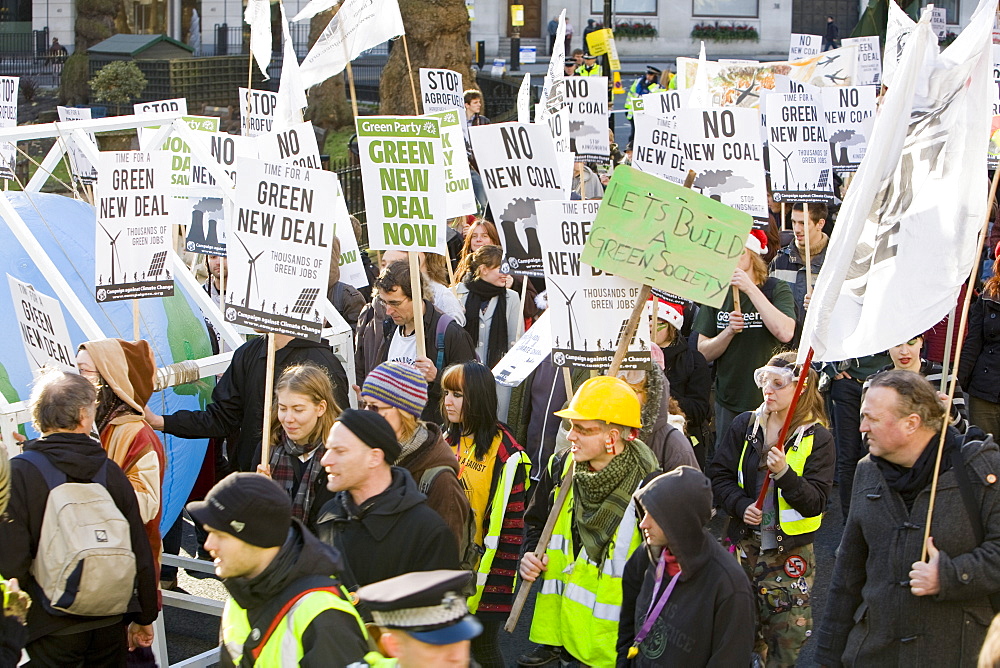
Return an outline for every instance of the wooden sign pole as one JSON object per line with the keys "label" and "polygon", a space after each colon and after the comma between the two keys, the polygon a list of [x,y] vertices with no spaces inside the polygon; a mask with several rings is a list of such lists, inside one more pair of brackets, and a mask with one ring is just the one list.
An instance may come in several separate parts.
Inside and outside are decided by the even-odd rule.
{"label": "wooden sign pole", "polygon": [[808,205],[808,202],[803,202],[803,219],[805,258],[806,296],[811,295],[812,285],[811,260],[811,249],[810,240],[811,222]]}
{"label": "wooden sign pole", "polygon": [[421,281],[418,253],[413,251],[407,251],[410,273],[410,285],[412,297],[414,324],[416,337],[417,357],[426,357],[426,345],[423,321],[424,304],[422,298]]}
{"label": "wooden sign pole", "polygon": [[267,340],[267,351],[265,379],[264,402],[261,447],[261,466],[269,466],[271,413],[272,409],[272,398],[274,379],[275,343],[275,335],[272,331],[266,334]]}

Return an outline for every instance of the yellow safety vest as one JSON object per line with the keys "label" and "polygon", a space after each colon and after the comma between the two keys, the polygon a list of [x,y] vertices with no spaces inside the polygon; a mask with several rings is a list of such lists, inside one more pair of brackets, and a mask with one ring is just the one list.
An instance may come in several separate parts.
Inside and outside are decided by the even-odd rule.
{"label": "yellow safety vest", "polygon": [[[469,609],[472,614],[477,611],[489,573],[499,545],[499,540],[505,512],[513,485],[517,468],[522,465],[525,469],[525,492],[529,483],[530,460],[527,454],[522,450],[509,457],[504,464],[499,481],[489,508],[489,521],[486,534],[484,536],[484,553],[479,562],[476,575],[476,591],[468,600]],[[514,586],[516,590],[517,577],[515,576]]]}
{"label": "yellow safety vest", "polygon": [[[571,488],[556,522],[547,551],[548,562],[537,597],[529,637],[532,642],[563,647],[582,663],[599,668],[615,666],[616,646],[622,599],[622,580],[625,564],[642,541],[636,516],[634,500],[630,501],[608,549],[608,553],[602,564],[598,565],[591,560],[582,546],[575,560],[572,533],[573,490]],[[571,456],[567,455],[559,481],[573,463]],[[553,491],[558,494],[558,484]]]}
{"label": "yellow safety vest", "polygon": [[[774,485],[778,494],[778,523],[776,529],[788,535],[800,535],[817,531],[820,527],[823,518],[822,514],[811,517],[805,517],[791,507],[785,499],[780,487]],[[801,476],[807,459],[812,452],[814,440],[813,434],[805,435],[806,425],[798,428],[796,439],[792,446],[785,449],[786,463],[797,474]],[[737,471],[737,481],[740,488],[744,489],[743,463],[749,444],[745,437]]]}
{"label": "yellow safety vest", "polygon": [[273,624],[271,629],[251,628],[246,611],[230,597],[226,602],[221,621],[221,633],[224,651],[228,653],[234,665],[239,666],[243,658],[245,641],[253,635],[270,632],[270,636],[254,649],[252,663],[261,666],[289,666],[298,665],[303,655],[301,639],[312,620],[326,610],[338,610],[353,617],[357,622],[363,637],[367,640],[368,636],[364,623],[342,589],[336,594],[332,586],[328,588],[308,590],[292,600],[284,615]]}
{"label": "yellow safety vest", "polygon": [[588,71],[586,65],[579,65],[575,71],[577,75],[582,76],[603,76],[603,68],[601,64],[596,64]]}
{"label": "yellow safety vest", "polygon": [[[628,90],[624,107],[627,111],[625,116],[630,120],[633,116],[633,112],[634,100],[642,96],[638,92],[638,86],[642,79],[637,79],[632,84]],[[656,93],[665,90],[655,81],[649,85],[647,94]]]}

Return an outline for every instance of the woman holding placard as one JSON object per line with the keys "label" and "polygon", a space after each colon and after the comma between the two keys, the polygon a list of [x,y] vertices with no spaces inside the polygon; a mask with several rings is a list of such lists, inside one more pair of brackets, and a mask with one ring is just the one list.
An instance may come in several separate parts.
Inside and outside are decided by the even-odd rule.
{"label": "woman holding placard", "polygon": [[[467,230],[455,274],[456,279],[460,282],[469,270],[469,265],[473,253],[486,245],[494,245],[502,248],[501,240],[496,227],[492,222],[484,219],[477,219]],[[506,286],[519,294],[524,291],[523,316],[527,322],[540,315],[540,310],[536,304],[537,291],[532,282],[524,277],[520,276],[510,276],[510,283]],[[527,286],[522,285],[527,279]]]}

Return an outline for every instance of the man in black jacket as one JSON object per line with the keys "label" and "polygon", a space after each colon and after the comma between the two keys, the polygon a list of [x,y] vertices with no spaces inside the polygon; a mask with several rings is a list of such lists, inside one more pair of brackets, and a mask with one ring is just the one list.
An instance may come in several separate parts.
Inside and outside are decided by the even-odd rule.
{"label": "man in black jacket", "polygon": [[40,453],[71,482],[90,482],[106,467],[106,488],[116,506],[128,522],[131,542],[136,562],[136,591],[125,615],[94,617],[53,613],[43,592],[32,575],[32,565],[36,557],[49,493],[42,471],[24,457],[11,459],[11,494],[6,521],[0,523],[0,571],[7,578],[17,578],[33,600],[27,616],[28,640],[26,648],[33,666],[125,666],[128,648],[135,645],[151,646],[153,638],[152,624],[158,615],[157,586],[155,565],[134,490],[122,470],[108,458],[99,441],[91,438],[96,406],[96,390],[90,382],[81,376],[50,369],[39,378],[32,393],[31,406],[34,425],[43,436],[24,443],[23,449]]}
{"label": "man in black jacket", "polygon": [[[202,411],[178,411],[170,415],[159,416],[146,407],[145,416],[150,426],[165,433],[185,438],[225,438],[239,430],[239,438],[227,442],[229,463],[238,471],[254,471],[252,462],[261,441],[267,349],[266,335],[246,342],[234,352],[230,366],[217,383],[212,395],[213,401]],[[348,382],[345,370],[328,344],[274,333],[276,350],[274,368],[275,382],[287,366],[311,361],[327,371],[333,383],[335,397],[339,406],[348,406]]]}
{"label": "man in black jacket", "polygon": [[368,650],[367,637],[360,618],[334,575],[343,569],[335,549],[323,544],[292,516],[289,496],[268,477],[252,473],[234,473],[215,485],[204,500],[187,504],[188,513],[210,534],[205,545],[215,560],[216,574],[222,579],[231,597],[226,603],[221,626],[222,666],[280,666],[297,665],[305,667],[345,666],[363,660]]}
{"label": "man in black jacket", "polygon": [[328,488],[338,494],[322,508],[317,520],[317,533],[323,542],[336,548],[342,553],[345,563],[341,578],[350,589],[411,572],[459,568],[458,547],[454,535],[439,514],[429,508],[408,471],[391,465],[402,451],[388,422],[377,412],[348,409],[341,414],[331,431],[322,461],[329,477]]}

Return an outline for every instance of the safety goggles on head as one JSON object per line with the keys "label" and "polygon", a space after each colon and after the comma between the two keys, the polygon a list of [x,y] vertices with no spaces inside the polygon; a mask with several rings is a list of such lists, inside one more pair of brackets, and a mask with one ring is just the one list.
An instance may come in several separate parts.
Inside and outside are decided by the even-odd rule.
{"label": "safety goggles on head", "polygon": [[796,374],[793,367],[778,367],[769,365],[757,369],[754,373],[754,380],[757,386],[762,389],[769,387],[774,390],[780,390],[796,382]]}

